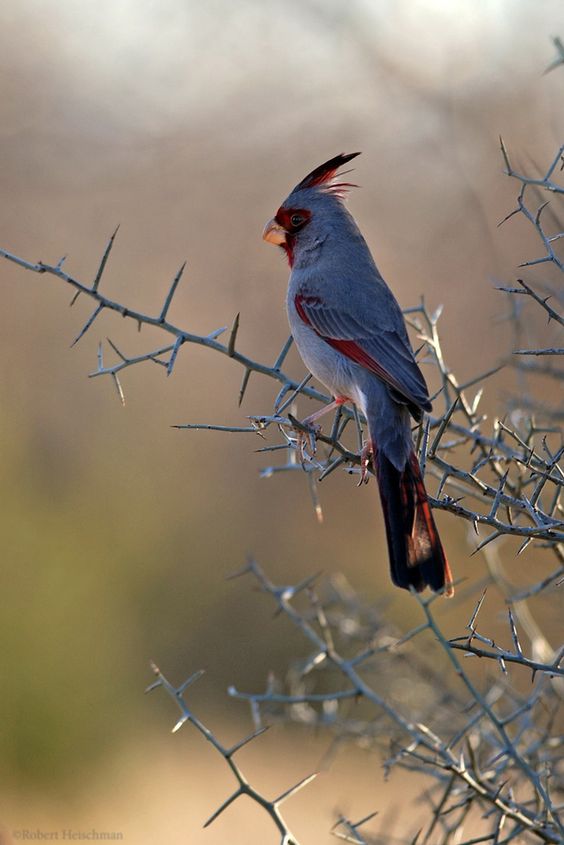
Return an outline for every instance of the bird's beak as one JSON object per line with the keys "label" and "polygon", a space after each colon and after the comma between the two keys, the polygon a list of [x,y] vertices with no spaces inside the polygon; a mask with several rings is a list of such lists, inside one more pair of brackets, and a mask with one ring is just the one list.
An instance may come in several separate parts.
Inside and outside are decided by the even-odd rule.
{"label": "bird's beak", "polygon": [[262,238],[266,241],[276,245],[282,245],[286,243],[286,231],[272,218],[266,225],[263,231]]}

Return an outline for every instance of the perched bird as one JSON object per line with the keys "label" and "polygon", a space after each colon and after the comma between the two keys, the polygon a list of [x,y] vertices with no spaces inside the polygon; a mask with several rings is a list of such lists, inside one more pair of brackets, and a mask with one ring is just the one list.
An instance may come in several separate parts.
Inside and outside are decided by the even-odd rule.
{"label": "perched bird", "polygon": [[342,199],[351,184],[338,180],[337,171],[359,153],[339,154],[310,172],[292,191],[263,230],[263,239],[284,249],[291,269],[287,297],[287,309],[291,332],[306,367],[329,389],[335,400],[304,421],[309,424],[329,410],[349,401],[355,404],[367,420],[369,437],[362,454],[362,480],[370,463],[377,478],[385,522],[392,582],[399,587],[421,591],[427,586],[448,596],[453,595],[452,577],[429,504],[411,434],[410,414],[418,423],[431,408],[427,386],[415,359],[400,307],[377,268],[366,243]]}

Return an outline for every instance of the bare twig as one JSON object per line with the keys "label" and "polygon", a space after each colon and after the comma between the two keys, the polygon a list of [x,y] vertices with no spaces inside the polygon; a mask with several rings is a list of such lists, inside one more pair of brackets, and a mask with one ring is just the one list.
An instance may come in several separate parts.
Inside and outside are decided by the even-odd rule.
{"label": "bare twig", "polygon": [[230,747],[224,746],[210,729],[198,718],[187,704],[184,698],[185,693],[192,684],[201,678],[203,672],[196,672],[177,688],[169,682],[156,666],[151,665],[157,680],[147,688],[148,692],[160,687],[175,701],[181,712],[181,716],[173,728],[173,732],[178,731],[186,722],[190,722],[224,760],[237,781],[237,788],[218,808],[205,823],[204,828],[209,825],[231,804],[240,796],[247,796],[264,810],[272,820],[279,833],[281,845],[299,845],[297,838],[292,834],[280,811],[280,805],[309,783],[316,775],[310,775],[274,799],[268,799],[249,783],[234,758],[235,754],[242,748],[265,732],[266,728],[259,729]]}

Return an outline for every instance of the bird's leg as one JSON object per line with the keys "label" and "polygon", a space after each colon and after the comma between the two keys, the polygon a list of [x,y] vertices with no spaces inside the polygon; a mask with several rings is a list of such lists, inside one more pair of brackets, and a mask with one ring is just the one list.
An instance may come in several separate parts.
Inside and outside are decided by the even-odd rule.
{"label": "bird's leg", "polygon": [[369,479],[369,467],[374,455],[374,447],[371,441],[369,440],[364,442],[361,453],[360,460],[360,465],[361,469],[360,474],[360,478],[357,486],[360,486],[364,483],[368,483]]}
{"label": "bird's leg", "polygon": [[[326,405],[307,417],[302,421],[302,425],[311,429],[311,433],[313,448],[312,450],[315,454],[315,439],[317,434],[322,428],[317,425],[311,425],[323,416],[339,407],[349,401],[347,397],[338,396],[332,402]],[[297,432],[297,447],[300,458],[303,464],[304,458],[304,453],[307,443],[308,437],[308,433],[299,429]]]}
{"label": "bird's leg", "polygon": [[309,426],[318,419],[349,401],[347,397],[336,397],[334,401],[324,406],[309,416],[305,418],[302,422],[304,426]]}

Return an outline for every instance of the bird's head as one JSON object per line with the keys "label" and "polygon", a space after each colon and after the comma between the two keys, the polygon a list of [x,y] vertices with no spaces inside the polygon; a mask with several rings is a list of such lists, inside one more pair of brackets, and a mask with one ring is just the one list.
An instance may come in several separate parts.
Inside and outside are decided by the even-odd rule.
{"label": "bird's head", "polygon": [[348,188],[353,187],[352,183],[340,181],[338,172],[341,167],[360,154],[356,152],[348,154],[340,154],[320,165],[299,182],[280,207],[275,215],[266,225],[263,232],[263,239],[283,248],[287,255],[290,266],[294,263],[295,251],[303,244],[314,243],[322,237],[332,219],[343,212],[342,200]]}

